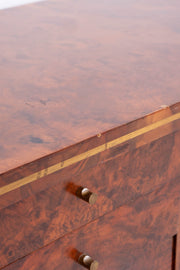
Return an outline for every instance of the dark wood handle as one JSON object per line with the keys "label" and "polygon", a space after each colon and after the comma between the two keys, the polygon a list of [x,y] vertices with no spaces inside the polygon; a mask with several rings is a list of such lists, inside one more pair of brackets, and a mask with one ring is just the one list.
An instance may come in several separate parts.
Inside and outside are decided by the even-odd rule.
{"label": "dark wood handle", "polygon": [[86,268],[92,270],[97,270],[99,265],[99,263],[95,260],[94,260],[89,256],[85,254],[81,254],[79,257],[78,261],[79,263],[80,264]]}
{"label": "dark wood handle", "polygon": [[92,205],[96,202],[97,198],[97,194],[96,194],[92,192],[87,188],[82,188],[79,190],[81,198],[86,201],[90,204]]}

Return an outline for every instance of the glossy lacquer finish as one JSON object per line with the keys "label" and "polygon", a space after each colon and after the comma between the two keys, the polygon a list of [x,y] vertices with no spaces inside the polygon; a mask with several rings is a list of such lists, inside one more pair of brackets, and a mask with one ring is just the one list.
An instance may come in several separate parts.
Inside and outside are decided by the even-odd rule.
{"label": "glossy lacquer finish", "polygon": [[180,25],[179,20],[180,4],[178,0],[169,1],[153,0],[127,1],[119,0],[105,1],[69,0],[63,1],[53,0],[0,11],[0,169],[1,173],[72,144],[88,137],[132,120],[158,109],[163,105],[170,105],[180,100]]}
{"label": "glossy lacquer finish", "polygon": [[[166,169],[173,167],[168,174],[168,178],[174,177],[178,174],[179,152],[179,141],[180,119],[180,102],[170,107],[154,113],[150,115],[98,135],[67,148],[61,150],[13,170],[0,175],[0,208],[3,208],[27,197],[58,184],[63,188],[67,181],[74,179],[78,185],[85,186],[92,189],[95,187],[91,183],[93,177],[89,175],[94,174],[94,178],[101,176],[103,178],[103,173],[107,168],[106,163],[112,164],[112,170],[110,165],[109,167],[112,173],[117,173],[121,168],[125,168],[127,172],[133,163],[137,163],[135,168],[137,176],[142,165],[147,170],[152,166],[154,174],[161,169],[160,175],[167,175]],[[105,177],[112,177],[109,172]],[[152,160],[158,161],[152,164]],[[143,148],[139,147],[146,146]]]}
{"label": "glossy lacquer finish", "polygon": [[[0,240],[1,244],[0,255],[0,268],[5,266],[50,243],[72,231],[76,230],[81,227],[127,203],[135,201],[140,195],[144,196],[170,182],[180,176],[180,103],[175,105],[107,132],[98,137],[97,136],[68,148],[6,173],[0,177]],[[92,205],[83,200],[77,191],[85,186],[98,195],[96,203]],[[177,192],[179,192],[179,185],[178,180],[172,183],[177,185]],[[75,163],[66,167],[73,159]],[[173,212],[169,222],[174,219]],[[111,148],[112,142],[117,145]],[[78,162],[79,157],[85,158]],[[98,248],[101,250],[101,243]],[[171,192],[167,198],[171,197]],[[114,240],[112,236],[112,244]]]}
{"label": "glossy lacquer finish", "polygon": [[140,196],[134,203],[129,203],[86,225],[60,239],[41,249],[2,269],[5,270],[37,270],[41,269],[46,270],[78,270],[83,269],[77,262],[79,253],[82,252],[88,254],[99,262],[99,270],[107,270],[112,269],[117,270],[121,269],[150,270],[171,270],[172,262],[172,257],[173,237],[178,232],[179,224],[179,215],[180,199],[179,195],[180,189],[180,183],[179,178],[171,181],[167,184],[160,187],[155,191],[145,196]]}

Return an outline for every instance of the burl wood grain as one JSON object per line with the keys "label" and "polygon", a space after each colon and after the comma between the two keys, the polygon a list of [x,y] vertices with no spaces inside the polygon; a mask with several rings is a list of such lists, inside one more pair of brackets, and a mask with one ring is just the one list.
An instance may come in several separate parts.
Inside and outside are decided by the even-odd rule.
{"label": "burl wood grain", "polygon": [[[59,183],[40,192],[30,196],[31,189],[35,188],[36,183],[27,187],[23,191],[17,190],[20,194],[27,191],[27,198],[11,205],[0,210],[0,240],[1,244],[0,255],[0,266],[2,267],[33,251],[46,245],[71,231],[76,229],[85,224],[124,204],[134,200],[142,194],[146,195],[161,186],[180,175],[180,170],[179,166],[180,162],[180,132],[175,132],[153,142],[139,148],[122,154],[94,167],[86,170],[76,176],[65,179],[61,182],[61,174],[57,173],[50,176],[49,181],[59,181]],[[76,191],[80,186],[88,187],[93,192],[98,193],[98,198],[96,204],[91,206],[86,202],[75,196]],[[11,200],[11,193],[7,193],[8,199]]]}
{"label": "burl wood grain", "polygon": [[[87,174],[91,173],[92,168],[100,165],[100,166],[108,161],[116,158],[142,146],[157,140],[169,134],[174,133],[180,129],[180,102],[170,107],[119,127],[108,131],[104,133],[86,140],[67,148],[63,149],[45,157],[0,175],[0,209],[39,192],[45,189],[60,183],[62,184],[73,175],[77,179],[84,171],[88,170]],[[175,163],[178,162],[178,147],[174,147],[172,155],[175,155],[174,151],[176,151],[177,161],[175,158]],[[121,142],[115,146],[108,148],[109,144],[117,140]],[[66,166],[67,161],[73,160],[73,163]],[[53,172],[49,172],[54,165],[56,168]],[[100,146],[102,148],[99,152],[95,149],[99,149]],[[78,159],[82,155],[83,157],[79,162]],[[160,148],[164,149],[163,142]],[[93,152],[92,157],[88,152]],[[171,120],[175,117],[179,120]],[[122,138],[126,138],[123,142],[122,142]],[[169,144],[171,150],[172,143]],[[132,137],[132,134],[137,134]],[[151,162],[150,160],[146,162]]]}
{"label": "burl wood grain", "polygon": [[48,270],[69,270],[84,269],[76,262],[78,253],[82,252],[88,254],[99,262],[99,269],[128,270],[160,270],[171,270],[172,262],[172,237],[177,233],[179,224],[180,190],[180,179],[178,178],[171,181],[165,185],[160,187],[155,191],[145,196],[141,196],[134,201],[115,210],[86,225],[43,248],[38,250],[27,256],[4,268],[6,270],[37,270],[41,269]]}
{"label": "burl wood grain", "polygon": [[132,1],[93,1],[81,0],[77,1],[69,0],[64,1],[52,0],[41,3],[0,11],[0,169],[1,173],[78,142],[88,137],[145,115],[165,105],[170,105],[180,100],[180,79],[179,75],[180,65],[180,43],[179,24],[180,2],[176,0]]}

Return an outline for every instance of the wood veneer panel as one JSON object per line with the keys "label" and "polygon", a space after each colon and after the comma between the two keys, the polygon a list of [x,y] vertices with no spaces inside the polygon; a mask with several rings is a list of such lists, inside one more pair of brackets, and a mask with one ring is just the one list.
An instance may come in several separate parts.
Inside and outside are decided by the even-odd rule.
{"label": "wood veneer panel", "polygon": [[172,236],[177,233],[178,229],[180,199],[179,195],[180,189],[180,180],[177,178],[146,196],[141,196],[132,203],[127,204],[104,216],[86,225],[58,240],[43,248],[38,250],[27,256],[4,268],[6,270],[37,270],[42,269],[47,270],[64,269],[73,270],[82,268],[77,263],[72,260],[76,258],[76,250],[87,253],[99,261],[100,265],[99,269],[112,269],[116,270],[123,269],[128,269],[167,270],[171,270],[172,250]]}
{"label": "wood veneer panel", "polygon": [[[69,177],[62,178],[61,171],[51,175],[46,180],[42,179],[44,190],[37,193],[39,183],[35,182],[25,186],[21,189],[16,189],[12,195],[11,191],[0,198],[1,205],[0,216],[1,221],[0,226],[0,238],[1,242],[0,259],[1,266],[5,265],[53,241],[67,233],[128,202],[134,200],[142,194],[146,194],[176,177],[180,175],[180,170],[179,166],[180,160],[180,131],[176,131],[159,139],[137,148],[133,147],[126,147],[118,148],[107,154],[106,158],[106,162],[101,162],[96,166],[90,168],[86,167],[87,161],[85,163],[86,170],[82,170],[79,174]],[[75,185],[87,187],[98,194],[98,200],[96,204],[90,207],[88,204],[71,194],[69,187],[71,183]],[[140,140],[134,142],[135,145],[140,143]],[[20,202],[16,202],[18,194]],[[52,186],[48,184],[48,180],[52,185]]]}
{"label": "wood veneer panel", "polygon": [[[77,179],[84,171],[89,170],[88,175],[94,167],[100,166],[109,160],[116,158],[142,146],[157,140],[169,134],[174,133],[180,129],[180,104],[178,103],[170,107],[137,120],[104,133],[97,137],[96,136],[77,144],[30,163],[0,175],[0,208],[7,206],[38,192],[57,184],[63,183],[73,176]],[[170,152],[173,142],[173,136],[169,142],[162,143],[161,148],[167,147]],[[175,163],[178,163],[178,146],[173,148],[172,156],[176,155]],[[118,141],[117,145],[111,146],[113,141]],[[166,143],[170,143],[171,147],[163,145]],[[83,157],[78,161],[81,156]],[[177,144],[179,144],[177,138]],[[151,162],[150,160],[146,162]]]}
{"label": "wood veneer panel", "polygon": [[80,141],[88,137],[145,115],[158,109],[163,105],[170,105],[180,100],[180,81],[179,77],[180,61],[180,46],[179,23],[180,4],[178,0],[170,1],[153,0],[129,1],[118,1],[114,0],[101,2],[82,0],[77,1],[69,0],[63,1],[54,0],[41,3],[0,11],[0,93],[0,169],[1,173]]}
{"label": "wood veneer panel", "polygon": [[[166,136],[150,144],[127,153],[119,158],[113,159],[103,164],[78,175],[63,182],[29,197],[1,210],[0,213],[0,238],[1,242],[0,259],[1,264],[12,261],[36,249],[81,226],[129,201],[133,200],[142,194],[145,194],[155,189],[159,186],[169,181],[174,177],[180,175],[179,162],[180,136],[180,132]],[[70,183],[87,187],[98,194],[98,199],[96,204],[91,206],[68,192],[68,186]],[[59,178],[58,173],[50,179]]]}

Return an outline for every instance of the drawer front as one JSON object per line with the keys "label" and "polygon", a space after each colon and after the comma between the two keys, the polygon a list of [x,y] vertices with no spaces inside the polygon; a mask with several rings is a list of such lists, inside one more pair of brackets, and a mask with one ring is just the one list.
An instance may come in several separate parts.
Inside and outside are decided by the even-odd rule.
{"label": "drawer front", "polygon": [[[135,200],[138,196],[150,192],[180,174],[180,167],[179,169],[180,157],[179,153],[180,145],[180,133],[176,132],[160,139],[154,142],[119,156],[84,172],[72,178],[65,180],[61,183],[31,196],[5,208],[0,210],[0,238],[1,242],[0,257],[0,268],[35,250],[80,227],[128,202]],[[98,195],[97,203],[91,205],[81,198],[76,195],[76,191],[81,187],[87,187]],[[53,179],[61,177],[56,174],[49,176]]]}
{"label": "drawer front", "polygon": [[[113,147],[107,147],[106,150],[98,152],[97,147],[94,155],[94,150],[88,153],[89,156],[76,163],[70,165],[73,159],[68,160],[68,166],[63,162],[57,163],[59,158],[67,159],[67,152],[77,156],[78,147],[57,154],[53,154],[49,159],[54,158],[56,162],[55,169],[51,167],[47,158],[38,161],[3,175],[0,184],[0,209],[0,238],[1,242],[0,257],[0,268],[18,259],[80,227],[130,201],[132,201],[142,194],[148,193],[172,179],[180,175],[180,133],[178,130],[180,127],[180,122],[177,118],[177,109],[173,115],[164,118],[166,124],[157,128],[162,122],[157,122],[156,117],[151,116],[138,120],[104,135],[100,138],[101,142],[110,140],[110,135],[117,136],[117,133],[132,132],[125,135],[126,141],[122,135],[121,143]],[[98,195],[97,203],[91,205],[81,198],[77,192],[81,188],[87,188]],[[146,133],[135,137],[133,132],[139,134],[138,128],[142,127],[148,122],[153,122],[156,128]],[[28,176],[20,180],[11,183],[11,176],[18,179],[25,174],[25,175],[36,169],[41,170],[33,175]],[[78,145],[84,151],[89,147],[86,141]],[[97,146],[97,138],[89,140]],[[3,186],[6,179],[11,184]],[[41,166],[50,166],[48,171]],[[21,181],[29,182],[21,186]],[[33,177],[37,177],[36,181],[32,181]],[[59,167],[59,163],[63,168],[61,171]],[[161,119],[162,115],[160,115],[158,119]],[[167,119],[172,122],[167,123]],[[8,193],[7,188],[11,188]],[[47,173],[46,177],[43,173]]]}
{"label": "drawer front", "polygon": [[[105,175],[106,164],[109,164],[110,170],[110,174],[114,173],[118,170],[125,171],[124,177],[130,177],[126,170],[132,168],[130,172],[132,180],[141,173],[144,179],[143,170],[147,173],[146,165],[153,170],[155,174],[161,173],[172,165],[167,162],[174,162],[177,171],[177,164],[176,159],[179,158],[179,135],[178,130],[180,130],[180,104],[147,116],[99,135],[86,140],[45,157],[0,175],[0,209],[4,208],[28,197],[32,195],[60,184],[64,192],[65,185],[74,177],[75,183],[82,185],[89,185],[87,178],[91,177],[93,171],[93,176],[97,179],[101,176],[106,179],[107,173]],[[79,177],[81,177],[81,181],[78,182]]]}
{"label": "drawer front", "polygon": [[107,270],[111,269],[116,270],[122,269],[147,270],[168,270],[172,269],[172,262],[173,236],[177,233],[179,225],[180,189],[180,179],[175,179],[153,192],[145,196],[141,196],[134,201],[111,212],[67,235],[21,259],[2,269],[9,270],[37,270],[41,269],[46,270],[74,270],[83,269],[83,266],[78,264],[78,258],[81,253],[87,254],[95,260],[99,262],[99,269]]}

